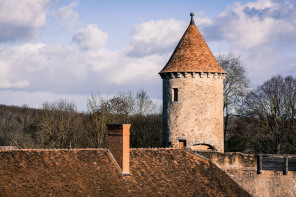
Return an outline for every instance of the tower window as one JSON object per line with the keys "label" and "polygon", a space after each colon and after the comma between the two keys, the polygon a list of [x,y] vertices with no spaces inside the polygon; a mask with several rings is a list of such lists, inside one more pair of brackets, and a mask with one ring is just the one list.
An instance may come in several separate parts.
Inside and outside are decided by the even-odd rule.
{"label": "tower window", "polygon": [[179,148],[186,147],[186,140],[178,140],[179,144]]}
{"label": "tower window", "polygon": [[173,88],[173,101],[178,101],[178,88]]}

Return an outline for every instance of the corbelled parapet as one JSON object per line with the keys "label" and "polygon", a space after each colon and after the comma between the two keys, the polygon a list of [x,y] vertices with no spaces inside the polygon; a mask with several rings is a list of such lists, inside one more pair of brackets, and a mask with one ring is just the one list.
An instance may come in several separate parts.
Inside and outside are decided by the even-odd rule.
{"label": "corbelled parapet", "polygon": [[200,72],[170,72],[168,73],[160,73],[161,78],[163,79],[180,78],[180,77],[187,78],[189,77],[194,78],[205,78],[203,77],[210,78],[225,79],[226,75],[225,73],[218,73]]}

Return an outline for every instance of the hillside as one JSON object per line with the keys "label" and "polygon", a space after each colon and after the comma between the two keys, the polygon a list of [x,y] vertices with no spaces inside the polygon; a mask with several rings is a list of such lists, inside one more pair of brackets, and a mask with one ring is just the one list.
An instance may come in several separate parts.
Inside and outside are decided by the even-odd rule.
{"label": "hillside", "polygon": [[36,122],[38,117],[40,117],[42,110],[24,107],[10,106],[0,105],[0,146],[14,146],[32,148],[35,143],[35,139],[34,135],[36,128]]}

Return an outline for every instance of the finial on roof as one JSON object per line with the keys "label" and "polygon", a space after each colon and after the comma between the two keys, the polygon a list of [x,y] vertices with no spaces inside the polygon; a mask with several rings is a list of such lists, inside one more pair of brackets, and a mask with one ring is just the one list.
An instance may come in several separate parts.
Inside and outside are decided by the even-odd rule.
{"label": "finial on roof", "polygon": [[191,18],[190,25],[195,25],[194,18],[193,19],[194,13],[192,11],[190,14]]}

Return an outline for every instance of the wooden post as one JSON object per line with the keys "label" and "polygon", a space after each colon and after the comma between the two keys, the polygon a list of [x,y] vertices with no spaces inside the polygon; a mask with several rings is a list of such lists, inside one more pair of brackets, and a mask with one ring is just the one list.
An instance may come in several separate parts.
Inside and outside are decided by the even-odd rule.
{"label": "wooden post", "polygon": [[288,157],[289,156],[285,157],[285,166],[284,175],[288,175]]}
{"label": "wooden post", "polygon": [[258,156],[257,160],[258,158],[257,163],[257,174],[261,174],[262,172],[262,155],[258,155]]}

